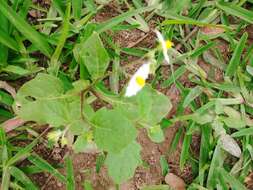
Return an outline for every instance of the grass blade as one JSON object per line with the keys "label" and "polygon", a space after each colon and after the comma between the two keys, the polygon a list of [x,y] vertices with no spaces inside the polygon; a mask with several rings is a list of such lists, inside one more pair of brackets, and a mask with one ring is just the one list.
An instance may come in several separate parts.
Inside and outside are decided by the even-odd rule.
{"label": "grass blade", "polygon": [[[180,167],[181,171],[182,171],[187,159],[188,159],[190,146],[192,138],[192,135],[191,134],[187,135],[189,134],[185,134],[183,143],[180,157]],[[193,121],[189,127],[190,128],[192,128],[195,124]]]}
{"label": "grass blade", "polygon": [[64,175],[63,175],[56,169],[45,160],[40,157],[39,156],[34,154],[34,155],[29,156],[28,159],[31,162],[39,168],[43,170],[44,171],[48,172],[54,176],[59,180],[60,180],[60,181],[65,183],[66,181],[66,179]]}
{"label": "grass blade", "polygon": [[17,42],[6,33],[7,32],[0,29],[0,43],[1,43],[9,48],[13,49],[15,51],[19,51],[19,46]]}
{"label": "grass blade", "polygon": [[217,4],[217,7],[221,9],[227,13],[240,18],[243,20],[244,20],[252,24],[253,24],[253,12],[249,10],[243,8],[228,2],[219,1]]}
{"label": "grass blade", "polygon": [[75,190],[75,185],[74,174],[73,165],[71,160],[70,157],[67,157],[65,161],[66,162],[66,166],[67,180],[67,190]]}
{"label": "grass blade", "polygon": [[224,178],[226,182],[230,184],[230,186],[234,189],[247,190],[247,188],[239,181],[233,176],[228,173],[225,169],[221,168],[219,168],[219,172],[222,177]]}
{"label": "grass blade", "polygon": [[13,10],[5,1],[1,1],[0,11],[23,35],[30,41],[42,52],[47,56],[50,57],[52,50],[48,43],[47,44],[47,39],[39,33],[31,26],[24,20],[15,12]]}
{"label": "grass blade", "polygon": [[179,67],[174,73],[174,79],[173,76],[171,76],[166,80],[162,83],[162,87],[165,88],[166,88],[172,85],[174,81],[175,80],[176,80],[182,76],[186,71],[185,65],[183,65]]}
{"label": "grass blade", "polygon": [[189,92],[184,100],[183,105],[184,109],[185,108],[196,98],[202,93],[202,90],[200,86],[197,86],[195,87]]}
{"label": "grass blade", "polygon": [[2,190],[8,190],[9,189],[10,179],[10,175],[9,168],[8,167],[4,167],[2,173],[1,189]]}
{"label": "grass blade", "polygon": [[250,128],[244,128],[232,134],[231,137],[239,137],[249,135],[253,135],[253,127],[248,127]]}
{"label": "grass blade", "polygon": [[60,67],[60,63],[58,59],[59,59],[61,53],[64,46],[66,40],[68,36],[69,28],[69,23],[71,7],[71,3],[69,2],[67,5],[66,12],[63,24],[63,27],[61,35],[59,39],[59,41],[54,53],[51,58],[49,71],[56,75],[58,74],[58,71]]}
{"label": "grass blade", "polygon": [[82,8],[83,0],[72,0],[72,5],[73,15],[75,19],[80,19],[81,15]]}
{"label": "grass blade", "polygon": [[9,166],[9,171],[11,175],[19,181],[24,184],[27,190],[36,190],[38,189],[32,182],[29,177],[26,176],[24,172],[17,168],[18,167],[11,166],[10,168]]}
{"label": "grass blade", "polygon": [[96,30],[99,33],[101,33],[109,29],[110,29],[120,23],[131,17],[144,12],[149,11],[150,11],[156,7],[157,6],[148,6],[150,7],[138,8],[140,9],[131,10],[122,14],[111,19],[107,21],[102,23],[99,25],[98,26]]}
{"label": "grass blade", "polygon": [[21,159],[28,157],[31,153],[33,147],[37,144],[40,137],[37,138],[31,143],[24,148],[17,152],[17,154],[11,158],[9,160],[7,163],[8,166],[10,166],[14,164]]}
{"label": "grass blade", "polygon": [[209,170],[207,181],[207,188],[210,189],[214,189],[216,188],[217,180],[217,169],[223,166],[224,160],[225,160],[225,156],[223,150],[217,145],[214,151],[213,156]]}
{"label": "grass blade", "polygon": [[230,77],[234,76],[237,70],[238,64],[239,66],[241,56],[246,43],[247,37],[248,39],[248,34],[246,33],[244,33],[235,49],[235,50],[231,59],[229,63],[225,74],[226,76],[230,76]]}
{"label": "grass blade", "polygon": [[203,185],[204,181],[204,175],[205,169],[204,171],[205,166],[208,161],[209,153],[209,147],[210,149],[209,141],[211,134],[212,131],[210,127],[206,126],[201,126],[201,143],[200,148],[199,165],[199,177],[200,185]]}

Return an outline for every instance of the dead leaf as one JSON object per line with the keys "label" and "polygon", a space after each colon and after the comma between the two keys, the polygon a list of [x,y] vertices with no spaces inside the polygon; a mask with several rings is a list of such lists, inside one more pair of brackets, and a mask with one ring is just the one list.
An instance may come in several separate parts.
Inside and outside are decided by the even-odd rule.
{"label": "dead leaf", "polygon": [[215,35],[223,33],[225,30],[224,29],[220,27],[215,27],[205,26],[200,29],[202,33],[204,33],[206,35]]}
{"label": "dead leaf", "polygon": [[172,173],[168,173],[165,177],[165,180],[166,184],[167,184],[172,188],[175,190],[185,190],[185,182],[179,177]]}

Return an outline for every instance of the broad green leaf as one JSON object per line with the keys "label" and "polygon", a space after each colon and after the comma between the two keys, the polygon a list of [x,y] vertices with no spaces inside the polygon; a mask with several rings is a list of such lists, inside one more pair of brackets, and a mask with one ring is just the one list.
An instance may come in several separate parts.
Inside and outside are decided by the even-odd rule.
{"label": "broad green leaf", "polygon": [[227,67],[226,72],[226,76],[230,76],[231,77],[235,75],[237,70],[237,68],[240,63],[240,59],[244,48],[247,40],[248,34],[246,33],[244,33],[239,42],[238,45],[237,45],[232,57]]}
{"label": "broad green leaf", "polygon": [[132,122],[119,112],[115,110],[111,110],[105,109],[103,108],[96,112],[94,117],[92,119],[93,124],[95,125],[94,132],[94,138],[96,143],[98,147],[105,151],[107,151],[113,153],[118,153],[123,149],[135,139],[137,134],[136,130],[132,123]]}
{"label": "broad green leaf", "polygon": [[102,42],[98,34],[99,33],[94,32],[86,41],[82,42],[79,44],[74,48],[74,52],[75,58],[79,64],[84,64],[88,70],[91,76],[94,80],[99,78],[103,76],[109,64],[110,59],[108,54],[105,48],[104,47]]}
{"label": "broad green leaf", "polygon": [[34,154],[34,155],[29,156],[28,159],[29,161],[44,171],[48,172],[54,176],[59,180],[60,180],[60,181],[65,183],[66,181],[65,175],[64,177],[57,169],[56,169],[45,160],[40,157],[39,156]]}
{"label": "broad green leaf", "polygon": [[74,144],[73,145],[73,149],[75,153],[79,153],[82,152],[87,153],[91,152],[95,150],[97,150],[97,148],[96,144],[92,141],[90,140],[93,136],[92,137],[92,133],[88,132],[86,133],[84,133],[78,136]]}
{"label": "broad green leaf", "polygon": [[139,123],[144,126],[148,125],[149,126],[155,125],[159,122],[168,114],[172,107],[172,105],[168,97],[147,85],[139,92],[136,96],[128,98],[123,97],[119,100],[115,101],[114,104],[117,110],[121,112],[131,120]]}
{"label": "broad green leaf", "polygon": [[26,98],[28,97],[32,97],[36,99],[55,98],[53,97],[59,96],[64,92],[63,90],[63,86],[60,80],[57,78],[53,76],[47,74],[41,73],[39,73],[34,79],[27,82],[20,88],[17,94],[17,100],[20,101],[21,104],[27,102]]}
{"label": "broad green leaf", "polygon": [[9,171],[11,175],[12,176],[17,180],[24,184],[25,188],[28,190],[36,190],[38,189],[33,183],[30,179],[30,178],[26,176],[24,172],[17,168],[18,167],[11,166],[10,168],[9,166]]}
{"label": "broad green leaf", "polygon": [[127,146],[118,153],[112,153],[110,152],[107,157],[105,163],[108,169],[109,174],[113,179],[115,183],[120,184],[125,181],[132,177],[134,173],[136,168],[141,162],[140,152],[141,150],[141,146],[134,141]]}
{"label": "broad green leaf", "polygon": [[160,125],[154,125],[156,126],[152,126],[147,129],[148,131],[148,135],[151,140],[156,143],[160,143],[164,141],[165,137],[164,139],[164,134],[162,129],[161,129]]}
{"label": "broad green leaf", "polygon": [[244,20],[250,23],[253,23],[253,12],[249,10],[243,8],[234,4],[235,3],[220,1],[218,1],[217,4],[218,8],[219,8],[226,12],[227,13],[240,18],[243,20]]}
{"label": "broad green leaf", "polygon": [[42,52],[47,56],[50,57],[52,50],[48,43],[47,44],[47,39],[38,32],[21,17],[9,6],[8,6],[7,2],[3,1],[1,1],[0,11],[16,28],[29,40]]}
{"label": "broad green leaf", "polygon": [[[55,127],[62,126],[68,126],[71,132],[76,135],[81,134],[87,129],[88,124],[82,120],[81,108],[81,104],[80,97],[76,94],[64,94],[64,88],[62,82],[57,78],[50,75],[40,73],[37,77],[30,81],[26,83],[19,89],[15,102],[14,108],[15,110],[15,105],[19,105],[21,107],[16,109],[16,112],[21,119],[28,121],[33,121],[37,122],[41,124],[50,124]],[[84,107],[84,114],[89,111],[89,105]]]}

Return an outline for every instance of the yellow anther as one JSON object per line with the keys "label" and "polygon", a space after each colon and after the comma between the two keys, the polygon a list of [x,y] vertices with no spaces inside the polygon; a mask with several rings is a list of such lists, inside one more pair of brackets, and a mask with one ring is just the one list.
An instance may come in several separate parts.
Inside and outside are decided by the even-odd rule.
{"label": "yellow anther", "polygon": [[137,84],[142,87],[145,85],[145,79],[140,76],[137,76],[136,79]]}
{"label": "yellow anther", "polygon": [[174,45],[173,42],[169,41],[171,40],[166,40],[166,48],[169,49]]}

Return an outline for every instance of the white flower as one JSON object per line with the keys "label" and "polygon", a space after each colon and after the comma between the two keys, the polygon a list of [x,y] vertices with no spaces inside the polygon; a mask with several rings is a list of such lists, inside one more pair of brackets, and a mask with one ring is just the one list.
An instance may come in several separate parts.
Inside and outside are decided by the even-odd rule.
{"label": "white flower", "polygon": [[162,34],[157,30],[155,30],[157,37],[162,47],[164,58],[167,63],[170,64],[170,60],[168,55],[167,50],[173,46],[173,43],[169,40],[165,41],[165,40]]}
{"label": "white flower", "polygon": [[150,72],[150,62],[143,64],[136,72],[132,77],[130,80],[126,89],[125,97],[130,97],[135,95],[144,87],[146,80],[147,79]]}

